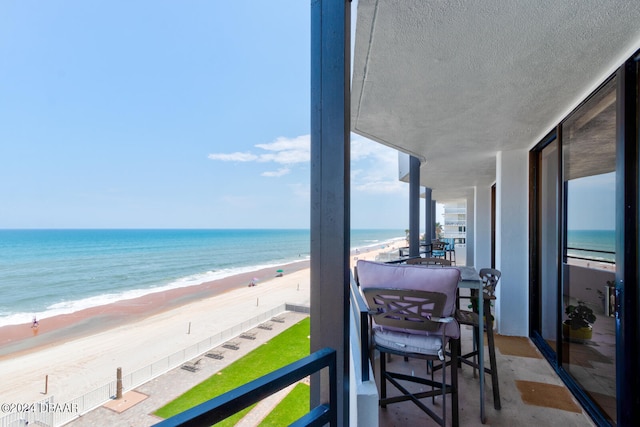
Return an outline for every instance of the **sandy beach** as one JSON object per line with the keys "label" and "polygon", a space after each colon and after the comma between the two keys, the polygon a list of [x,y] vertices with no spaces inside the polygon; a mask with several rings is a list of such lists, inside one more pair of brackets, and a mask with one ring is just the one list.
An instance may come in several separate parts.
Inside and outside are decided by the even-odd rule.
{"label": "sandy beach", "polygon": [[[199,285],[167,291],[41,320],[36,334],[29,324],[0,327],[0,396],[3,402],[35,402],[52,395],[58,403],[77,397],[115,379],[116,368],[121,367],[124,374],[134,371],[287,302],[309,306],[310,271],[308,261],[280,266],[285,272],[283,277],[275,277],[276,268],[254,271]],[[356,259],[375,259],[378,253],[395,249],[405,242],[399,241],[394,245],[359,251],[351,257],[352,264]],[[260,278],[256,287],[248,287],[253,277]],[[48,395],[44,395],[46,375],[48,378]]]}

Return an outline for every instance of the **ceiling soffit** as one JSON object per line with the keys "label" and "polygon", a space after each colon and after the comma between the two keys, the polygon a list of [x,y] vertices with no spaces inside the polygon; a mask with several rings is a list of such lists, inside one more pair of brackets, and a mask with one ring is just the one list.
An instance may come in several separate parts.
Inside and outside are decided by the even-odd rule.
{"label": "ceiling soffit", "polygon": [[414,0],[392,1],[359,0],[356,31],[352,91],[352,127],[354,132],[418,157],[421,161],[421,185],[428,186],[442,199],[468,192],[469,187],[491,185],[495,180],[495,156],[498,151],[527,150],[552,127],[622,60],[626,52],[631,52],[640,45],[640,2],[618,2],[545,0],[533,2],[484,1],[475,3]]}

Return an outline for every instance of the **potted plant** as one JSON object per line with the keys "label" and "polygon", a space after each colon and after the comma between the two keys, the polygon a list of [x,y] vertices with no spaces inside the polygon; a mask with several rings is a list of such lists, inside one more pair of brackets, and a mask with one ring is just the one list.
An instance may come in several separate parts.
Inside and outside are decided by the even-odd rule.
{"label": "potted plant", "polygon": [[592,338],[592,324],[596,321],[596,317],[592,309],[587,306],[583,301],[578,301],[577,305],[570,304],[565,309],[565,313],[568,318],[563,323],[563,336],[568,339],[580,342],[586,341]]}

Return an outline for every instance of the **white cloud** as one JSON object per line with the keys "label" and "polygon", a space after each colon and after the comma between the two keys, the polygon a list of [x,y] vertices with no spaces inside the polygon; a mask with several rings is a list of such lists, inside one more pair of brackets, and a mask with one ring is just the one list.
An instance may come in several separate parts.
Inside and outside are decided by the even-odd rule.
{"label": "white cloud", "polygon": [[[351,174],[352,190],[372,194],[391,193],[406,190],[406,184],[398,181],[398,155],[396,150],[356,135],[352,134],[351,139],[351,162],[352,170]],[[254,145],[256,149],[262,150],[262,152],[239,152],[227,154],[210,154],[209,158],[213,160],[244,162],[273,163],[285,166],[275,170],[262,172],[261,175],[265,177],[280,177],[293,172],[289,166],[309,162],[310,158],[310,135],[306,134],[292,138],[278,137],[274,142]]]}
{"label": "white cloud", "polygon": [[274,142],[266,144],[257,144],[256,147],[262,148],[269,151],[273,151],[300,150],[306,151],[308,154],[310,145],[310,135],[306,134],[293,138],[278,137]]}
{"label": "white cloud", "polygon": [[358,136],[352,135],[351,148],[352,174],[351,174],[352,190],[372,194],[382,194],[406,191],[406,183],[398,181],[398,154],[397,150]]}
{"label": "white cloud", "polygon": [[263,162],[272,162],[280,164],[289,165],[308,162],[310,159],[310,135],[302,135],[294,138],[278,137],[273,143],[260,144],[256,144],[255,147],[267,152],[255,154],[251,152],[224,154],[210,154],[208,159],[226,161],[237,161],[246,162],[250,161]]}
{"label": "white cloud", "polygon": [[384,180],[380,181],[367,180],[367,181],[358,183],[353,185],[353,190],[358,191],[375,194],[396,193],[404,191],[407,191],[407,184],[399,181]]}
{"label": "white cloud", "polygon": [[257,160],[258,158],[257,156],[251,153],[245,152],[246,153],[238,152],[227,154],[219,153],[221,154],[209,154],[208,158],[212,160],[230,161],[241,162],[248,162]]}
{"label": "white cloud", "polygon": [[[397,153],[397,151],[391,148],[356,135],[352,134],[351,143],[351,157],[352,161],[357,161],[369,157],[387,158],[392,153]],[[397,159],[397,154],[395,154],[395,158]]]}
{"label": "white cloud", "polygon": [[267,177],[279,177],[290,173],[291,169],[284,167],[286,168],[281,168],[275,171],[267,171],[262,173],[261,175]]}
{"label": "white cloud", "polygon": [[304,163],[310,161],[310,135],[303,135],[292,139],[281,137],[277,138],[274,142],[266,144],[257,144],[256,147],[271,152],[259,155],[259,161],[264,162],[274,162],[282,164],[289,164]]}

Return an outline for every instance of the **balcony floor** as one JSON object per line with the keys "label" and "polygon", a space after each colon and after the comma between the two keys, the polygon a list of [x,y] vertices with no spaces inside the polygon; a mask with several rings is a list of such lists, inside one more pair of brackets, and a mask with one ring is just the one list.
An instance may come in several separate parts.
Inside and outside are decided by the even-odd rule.
{"label": "balcony floor", "polygon": [[[565,427],[594,425],[570,394],[547,362],[527,338],[497,336],[496,341],[502,407],[500,411],[494,409],[490,376],[486,375],[485,390],[486,426],[502,426],[561,425]],[[107,425],[140,426],[151,425],[161,420],[152,415],[153,411],[267,340],[278,331],[260,331],[258,339],[246,342],[238,352],[228,351],[224,360],[206,359],[198,373],[192,373],[178,368],[126,393],[122,402],[125,406],[121,408],[111,408],[109,404],[98,408],[73,421],[67,425],[80,426]],[[479,390],[478,379],[474,378],[470,367],[464,366],[459,372],[460,426],[481,426],[479,415]],[[402,402],[379,410],[379,423],[381,427],[394,426],[437,425],[411,402]],[[396,355],[389,364],[389,368],[409,373],[424,374],[427,369],[423,360],[410,360],[406,362]],[[260,418],[270,411],[258,416],[252,411],[243,421],[243,426],[259,425]],[[463,350],[469,350],[471,343],[471,329],[463,328]],[[287,324],[292,324],[304,315],[297,313],[287,313]],[[271,408],[276,405],[281,396],[267,405]],[[436,400],[436,410],[440,410],[440,401]],[[390,396],[394,391],[393,386],[388,386]],[[451,425],[450,414],[446,424]],[[429,406],[431,399],[426,399]]]}
{"label": "balcony floor", "polygon": [[[496,336],[497,361],[502,410],[494,410],[491,376],[485,375],[485,398],[486,426],[530,426],[535,425],[589,426],[594,424],[528,338],[516,337]],[[461,426],[480,426],[479,379],[473,377],[472,367],[464,366],[459,371],[459,414]],[[437,424],[411,402],[403,402],[390,405],[385,409],[379,409],[379,419],[381,427],[423,425],[428,426]],[[394,356],[388,365],[388,369],[415,375],[426,375],[425,360],[410,360],[406,362],[400,357]],[[472,343],[470,327],[463,327],[463,351],[469,351]],[[450,401],[447,401],[447,425],[451,425]],[[397,390],[388,383],[388,392],[391,397]],[[437,398],[435,406],[436,413],[441,411],[441,402]],[[423,399],[427,406],[433,407],[430,399]],[[488,353],[485,345],[485,354],[488,366]],[[380,367],[376,358],[376,370]],[[441,375],[436,372],[436,380]],[[451,373],[447,372],[448,379]]]}

